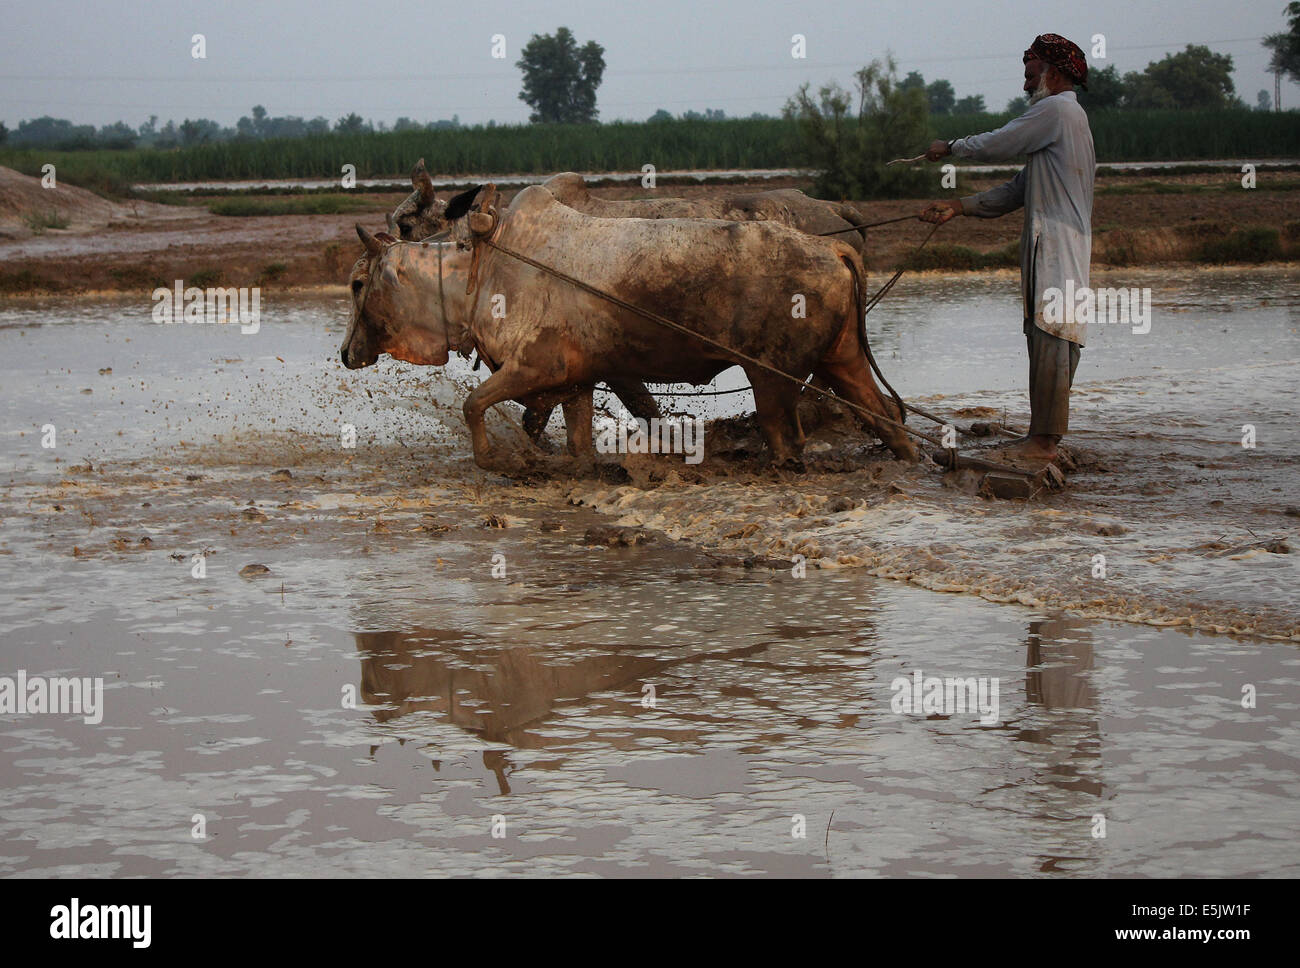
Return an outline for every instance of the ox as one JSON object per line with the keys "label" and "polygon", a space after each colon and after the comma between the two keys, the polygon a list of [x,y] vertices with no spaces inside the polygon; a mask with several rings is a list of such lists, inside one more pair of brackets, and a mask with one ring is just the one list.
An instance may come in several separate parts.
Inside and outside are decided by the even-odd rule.
{"label": "ox", "polygon": [[[850,205],[813,199],[794,189],[721,195],[702,199],[664,198],[611,201],[592,196],[582,175],[568,172],[553,176],[541,185],[562,203],[586,214],[606,218],[712,218],[730,221],[777,221],[810,235],[841,240],[856,247],[864,259],[866,255],[866,228],[858,228],[866,219]],[[413,192],[386,218],[391,233],[406,241],[418,241],[447,231],[458,216],[449,217],[449,205],[456,204],[438,198],[430,175],[421,157],[411,173]],[[647,420],[660,414],[654,398],[642,382],[615,380],[608,385],[633,416]],[[526,408],[523,418],[524,431],[539,445],[551,411]]]}
{"label": "ox", "polygon": [[[777,221],[810,235],[837,239],[854,246],[866,258],[866,228],[852,228],[866,222],[865,217],[850,205],[810,198],[796,188],[722,195],[699,199],[667,198],[624,200],[606,200],[592,196],[582,175],[568,172],[552,176],[541,186],[570,208],[598,217],[613,218],[707,218],[734,221]],[[422,158],[412,171],[413,192],[387,218],[390,232],[403,240],[418,241],[446,230],[452,221],[445,217],[448,203],[438,198]]]}
{"label": "ox", "polygon": [[[381,353],[419,364],[444,365],[451,351],[476,350],[493,364],[494,374],[469,394],[463,409],[471,433],[476,464],[486,469],[519,473],[522,461],[492,449],[483,420],[488,408],[511,399],[533,408],[564,403],[570,450],[587,466],[593,461],[591,389],[601,379],[704,383],[739,362],[753,387],[759,424],[774,464],[798,466],[804,440],[797,413],[799,386],[690,335],[676,332],[485,246],[479,251],[476,287],[466,292],[473,247],[464,243],[403,244],[389,236],[377,238],[357,227],[367,251],[354,270],[352,315],[340,356],[349,369],[372,365]],[[865,274],[858,252],[847,244],[812,239],[780,223],[690,219],[613,219],[592,217],[561,204],[548,190],[536,185],[522,191],[492,229],[492,240],[642,308],[650,308],[699,334],[797,377],[815,376],[841,396],[893,424],[869,417],[866,424],[901,459],[916,460],[916,451],[900,426],[903,412],[883,398],[871,374],[862,330]],[[506,310],[500,319],[491,309],[499,304]]]}

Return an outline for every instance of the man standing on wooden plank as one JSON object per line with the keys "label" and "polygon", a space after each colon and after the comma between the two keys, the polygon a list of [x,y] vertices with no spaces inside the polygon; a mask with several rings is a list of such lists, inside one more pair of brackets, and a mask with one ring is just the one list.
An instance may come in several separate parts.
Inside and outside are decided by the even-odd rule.
{"label": "man standing on wooden plank", "polygon": [[[943,223],[959,215],[992,219],[1023,207],[1025,214],[1020,250],[1024,327],[1029,350],[1031,423],[1028,435],[1007,447],[1007,455],[1037,461],[1055,460],[1059,440],[1068,430],[1069,393],[1085,337],[1086,323],[1075,318],[1074,305],[1062,306],[1060,292],[1088,290],[1095,158],[1090,127],[1073,87],[1086,89],[1087,65],[1082,49],[1059,34],[1043,34],[1023,53],[1025,88],[1031,102],[1025,113],[995,131],[952,140],[933,142],[924,157],[933,162],[950,155],[982,162],[1000,162],[1027,155],[1025,167],[1007,183],[959,200],[934,202],[920,215],[925,221]],[[1047,292],[1056,289],[1055,299]]]}

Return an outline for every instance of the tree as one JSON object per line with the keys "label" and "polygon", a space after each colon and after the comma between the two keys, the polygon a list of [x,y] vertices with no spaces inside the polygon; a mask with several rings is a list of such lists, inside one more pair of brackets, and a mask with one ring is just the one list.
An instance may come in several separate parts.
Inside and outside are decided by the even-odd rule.
{"label": "tree", "polygon": [[674,120],[672,114],[664,109],[660,108],[646,120],[649,123],[657,123]]}
{"label": "tree", "polygon": [[903,166],[888,167],[886,163],[895,157],[915,155],[930,140],[925,91],[919,88],[902,89],[892,57],[882,62],[877,60],[855,73],[857,108],[853,111],[853,95],[833,83],[819,89],[815,98],[805,83],[784,107],[783,117],[795,120],[806,144],[808,160],[821,171],[816,183],[817,194],[830,198],[923,197],[931,189],[932,175],[928,170]]}
{"label": "tree", "polygon": [[171,148],[176,146],[179,142],[179,135],[174,120],[169,120],[158,132],[154,143],[156,147],[163,148]]}
{"label": "tree", "polygon": [[208,119],[197,119],[193,120],[186,118],[180,126],[181,143],[187,146],[205,143],[219,139],[221,131],[219,124]]}
{"label": "tree", "polygon": [[596,91],[602,80],[605,67],[603,47],[592,40],[580,48],[568,27],[559,27],[554,35],[533,35],[516,65],[523,72],[523,87],[518,97],[532,108],[530,121],[536,123],[593,123],[597,120]]}
{"label": "tree", "polygon": [[919,71],[910,71],[903,80],[899,82],[898,88],[903,91],[914,89],[919,89],[924,90],[926,86],[923,76]]}
{"label": "tree", "polygon": [[951,113],[956,100],[954,89],[949,81],[941,79],[932,82],[925,87],[925,93],[928,100],[930,114],[945,115]]}
{"label": "tree", "polygon": [[1123,106],[1127,91],[1124,78],[1120,75],[1117,67],[1113,64],[1099,70],[1089,71],[1088,90],[1075,89],[1080,104],[1088,111],[1108,110]]}
{"label": "tree", "polygon": [[0,121],[0,145],[2,145],[6,142],[8,134],[8,130],[4,123]]}
{"label": "tree", "polygon": [[1272,106],[1271,97],[1268,91],[1264,89],[1260,89],[1257,93],[1257,109],[1266,112],[1272,110]]}
{"label": "tree", "polygon": [[138,136],[136,131],[122,121],[118,121],[111,125],[102,126],[98,133],[98,140],[102,147],[116,149],[129,149],[135,146]]}
{"label": "tree", "polygon": [[372,130],[371,126],[365,122],[363,118],[354,112],[338,119],[334,126],[334,133],[339,134],[359,134],[366,133]]}
{"label": "tree", "polygon": [[1125,76],[1126,106],[1145,109],[1172,108],[1221,108],[1231,106],[1234,98],[1234,88],[1231,76],[1233,63],[1231,55],[1215,54],[1205,45],[1188,45],[1184,51],[1168,55],[1160,61],[1150,63],[1143,74],[1131,72]]}
{"label": "tree", "polygon": [[1029,105],[1028,98],[1023,95],[1012,99],[1007,104],[1005,112],[1016,115],[1023,114]]}
{"label": "tree", "polygon": [[75,150],[96,147],[96,129],[91,125],[74,125],[67,119],[57,119],[47,115],[34,119],[20,121],[16,129],[9,136],[9,143],[16,147],[33,147]]}
{"label": "tree", "polygon": [[954,105],[952,114],[959,115],[981,114],[987,112],[983,95],[978,94],[959,99]]}
{"label": "tree", "polygon": [[1300,0],[1293,0],[1285,9],[1289,24],[1289,32],[1270,35],[1264,38],[1262,42],[1263,46],[1271,52],[1269,71],[1286,75],[1292,80],[1300,82]]}

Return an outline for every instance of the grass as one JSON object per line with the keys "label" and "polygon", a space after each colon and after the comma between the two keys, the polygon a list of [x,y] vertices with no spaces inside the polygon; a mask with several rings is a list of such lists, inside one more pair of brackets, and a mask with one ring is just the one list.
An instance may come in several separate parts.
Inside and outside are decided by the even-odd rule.
{"label": "grass", "polygon": [[988,252],[981,252],[966,246],[949,244],[938,244],[929,246],[911,255],[904,263],[909,270],[919,271],[932,270],[972,270],[996,268],[1019,268],[1019,242]]}
{"label": "grass", "polygon": [[258,275],[257,284],[261,285],[268,282],[274,282],[282,278],[288,272],[288,265],[282,262],[274,262],[265,266]]}
{"label": "grass", "polygon": [[34,233],[41,234],[48,229],[67,229],[70,223],[68,219],[55,211],[51,210],[46,212],[33,212],[24,216],[23,220]]}
{"label": "grass", "polygon": [[[1266,112],[1243,110],[1192,110],[1136,111],[1093,111],[1089,116],[1098,161],[1118,162],[1229,159],[1257,162],[1272,158],[1294,158],[1300,155],[1300,112]],[[1011,119],[1010,113],[963,116],[941,116],[930,119],[939,137],[945,140],[995,128]]]}
{"label": "grass", "polygon": [[[1197,184],[1187,183],[1147,181],[1125,184],[1106,184],[1095,189],[1095,195],[1178,195],[1228,193],[1244,191],[1240,183],[1240,175],[1230,173],[1231,177],[1225,181],[1212,184]],[[1257,190],[1264,191],[1291,191],[1300,190],[1300,180],[1289,179],[1276,181],[1262,181],[1258,183]]]}
{"label": "grass", "polygon": [[1221,238],[1209,239],[1201,243],[1196,256],[1198,261],[1214,264],[1241,263],[1255,263],[1280,260],[1283,256],[1282,237],[1278,229],[1260,226],[1253,226],[1238,229]]}
{"label": "grass", "polygon": [[0,292],[15,294],[21,293],[44,292],[57,292],[63,288],[59,281],[39,276],[29,269],[24,269],[13,273],[0,272]]}
{"label": "grass", "polygon": [[220,286],[224,281],[224,271],[219,268],[207,268],[189,274],[186,283],[186,287],[195,287],[203,289]]}

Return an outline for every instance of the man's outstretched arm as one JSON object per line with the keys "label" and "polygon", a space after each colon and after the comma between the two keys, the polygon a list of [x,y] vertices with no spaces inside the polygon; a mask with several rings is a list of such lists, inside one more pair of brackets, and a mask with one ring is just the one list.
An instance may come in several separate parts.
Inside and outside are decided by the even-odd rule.
{"label": "man's outstretched arm", "polygon": [[982,218],[995,218],[1023,207],[1025,191],[1025,172],[1023,168],[1013,178],[1003,184],[979,193],[956,200],[946,200],[933,203],[919,215],[924,221],[943,223],[958,215],[964,215]]}
{"label": "man's outstretched arm", "polygon": [[1059,135],[1060,123],[1059,105],[1052,102],[1053,98],[1044,98],[1029,108],[1025,113],[993,131],[957,139],[951,142],[934,141],[926,153],[927,160],[936,161],[949,155],[984,162],[999,162],[1009,160],[1041,150],[1055,141]]}

